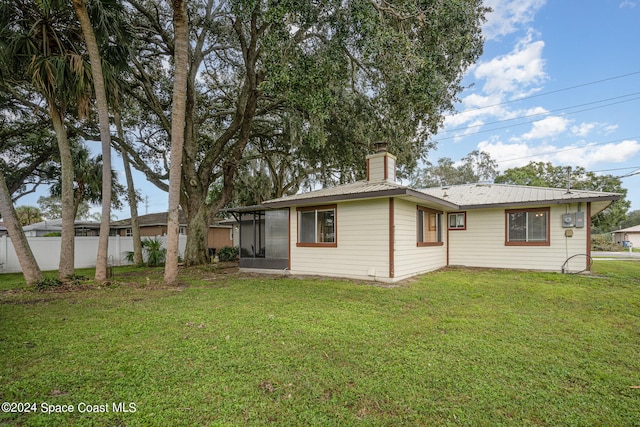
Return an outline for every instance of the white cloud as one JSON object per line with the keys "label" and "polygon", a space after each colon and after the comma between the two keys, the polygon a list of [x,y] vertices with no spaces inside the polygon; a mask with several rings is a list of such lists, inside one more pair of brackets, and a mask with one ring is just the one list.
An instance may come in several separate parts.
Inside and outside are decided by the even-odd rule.
{"label": "white cloud", "polygon": [[[462,112],[448,116],[445,122],[444,129],[452,129],[459,128],[473,121],[491,122],[497,120],[513,119],[519,116],[530,114],[539,114],[540,111],[531,112],[513,111],[504,105],[507,100],[526,96],[540,89],[532,86],[543,82],[547,77],[544,71],[544,63],[542,59],[543,41],[533,41],[532,33],[521,39],[510,53],[477,64],[470,72],[478,82],[485,81],[480,91],[467,95],[461,99],[462,107]],[[538,110],[542,110],[541,106]]]}
{"label": "white cloud", "polygon": [[596,128],[598,124],[596,123],[581,123],[580,125],[574,126],[571,129],[571,133],[576,136],[582,137],[586,137],[588,135]]}
{"label": "white cloud", "polygon": [[618,129],[619,125],[615,124],[613,125],[606,125],[604,129],[604,134],[607,135],[608,135],[614,132],[614,131]]}
{"label": "white cloud", "polygon": [[544,69],[545,61],[541,58],[544,44],[542,40],[534,41],[530,33],[528,36],[520,40],[512,52],[508,54],[496,57],[486,62],[479,63],[474,69],[473,73],[476,79],[486,81],[482,89],[486,94],[515,92],[516,97],[522,96],[522,92],[532,90],[527,88],[532,85],[541,84],[547,77]]}
{"label": "white cloud", "polygon": [[[612,143],[601,145],[592,145],[587,147],[579,157],[582,162],[587,166],[599,163],[604,163],[608,162],[615,163],[622,163],[627,161],[632,157],[640,152],[640,142],[633,140],[625,140],[618,143]],[[573,156],[573,160],[575,161],[575,156]],[[566,159],[569,161],[572,159]]]}
{"label": "white cloud", "polygon": [[607,123],[593,122],[584,122],[571,128],[571,134],[574,136],[585,137],[592,133],[597,132],[598,134],[607,135],[611,133],[617,129],[619,125],[612,125]]}
{"label": "white cloud", "polygon": [[477,148],[490,154],[492,158],[498,162],[500,171],[525,165],[532,161],[541,162],[550,162],[555,165],[562,165],[581,166],[588,169],[600,163],[624,163],[640,152],[640,142],[633,140],[625,140],[621,142],[604,144],[571,145],[562,147],[547,145],[532,146],[525,142],[505,143],[499,140],[479,142]]}
{"label": "white cloud", "polygon": [[538,121],[533,122],[531,130],[521,136],[522,139],[527,140],[539,139],[553,137],[565,132],[568,126],[569,122],[566,118],[555,116],[550,116]]}
{"label": "white cloud", "polygon": [[619,4],[620,9],[621,8],[635,8],[637,4],[635,1],[626,0]]}
{"label": "white cloud", "polygon": [[462,100],[465,109],[482,108],[486,108],[502,102],[502,98],[497,94],[489,95],[485,96],[477,94],[471,94]]}
{"label": "white cloud", "polygon": [[534,148],[524,143],[505,143],[499,140],[494,142],[486,141],[480,142],[477,146],[478,150],[486,152],[491,156],[491,158],[497,161],[499,170],[503,171],[507,169],[526,165],[536,154]]}
{"label": "white cloud", "polygon": [[455,135],[454,140],[454,141],[458,141],[463,137],[477,133],[481,128],[484,123],[484,122],[480,120],[477,120],[470,123],[469,124],[466,128],[458,130]]}
{"label": "white cloud", "polygon": [[486,0],[485,5],[492,8],[493,11],[487,15],[487,21],[483,27],[483,34],[489,40],[496,39],[517,31],[531,23],[539,9],[546,4],[546,0]]}
{"label": "white cloud", "polygon": [[504,111],[503,115],[499,119],[503,121],[520,119],[527,120],[534,120],[535,117],[542,117],[548,115],[549,111],[543,107],[539,106],[529,108],[512,110],[508,111]]}
{"label": "white cloud", "polygon": [[445,118],[445,129],[451,130],[459,128],[472,121],[483,121],[482,117],[502,116],[504,112],[503,108],[499,105],[502,101],[501,97],[493,95],[488,96],[484,96],[476,94],[472,94],[462,99],[463,108],[462,112],[450,115]]}

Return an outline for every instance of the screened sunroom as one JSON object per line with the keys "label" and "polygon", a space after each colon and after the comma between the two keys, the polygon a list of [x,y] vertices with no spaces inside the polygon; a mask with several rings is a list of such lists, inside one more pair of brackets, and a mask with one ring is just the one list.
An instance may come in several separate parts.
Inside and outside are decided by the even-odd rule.
{"label": "screened sunroom", "polygon": [[228,210],[238,222],[239,226],[239,268],[263,269],[286,270],[289,265],[289,209],[266,209],[259,205],[232,209]]}

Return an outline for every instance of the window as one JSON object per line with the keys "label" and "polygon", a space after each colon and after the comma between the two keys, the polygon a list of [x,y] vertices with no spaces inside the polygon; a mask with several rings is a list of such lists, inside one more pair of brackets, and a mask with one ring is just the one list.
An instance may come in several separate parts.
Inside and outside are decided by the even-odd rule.
{"label": "window", "polygon": [[130,237],[133,236],[132,229],[133,228],[127,228],[125,231],[125,235],[126,237]]}
{"label": "window", "polygon": [[460,213],[450,213],[448,216],[448,230],[466,230],[466,215],[465,211]]}
{"label": "window", "polygon": [[332,206],[318,207],[307,207],[298,209],[298,241],[297,246],[324,246],[337,247],[336,236],[336,205]]}
{"label": "window", "polygon": [[534,245],[547,246],[550,244],[549,233],[549,208],[539,208],[537,209],[513,210],[506,210],[506,245]]}
{"label": "window", "polygon": [[443,244],[442,238],[441,223],[442,212],[418,206],[417,217],[417,246],[437,246]]}

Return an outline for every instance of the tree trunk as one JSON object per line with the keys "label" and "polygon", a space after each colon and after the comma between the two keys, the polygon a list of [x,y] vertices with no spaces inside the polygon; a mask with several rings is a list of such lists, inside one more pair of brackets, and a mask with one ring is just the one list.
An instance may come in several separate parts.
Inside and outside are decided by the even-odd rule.
{"label": "tree trunk", "polygon": [[188,222],[187,226],[188,234],[187,244],[185,250],[184,258],[186,266],[203,264],[208,262],[208,207],[200,196],[200,194],[193,193],[189,199],[189,203],[186,207]]}
{"label": "tree trunk", "polygon": [[102,211],[95,276],[95,280],[100,283],[107,281],[108,261],[108,247],[110,227],[111,200],[112,194],[111,159],[111,137],[109,125],[109,112],[99,49],[84,0],[73,0],[73,6],[81,26],[90,59],[93,84],[95,92],[99,123],[102,152]]}
{"label": "tree trunk", "polygon": [[5,179],[4,174],[0,173],[0,213],[6,226],[21,267],[25,280],[28,285],[34,284],[41,280],[43,276],[26,238],[18,217],[15,211],[11,197]]}
{"label": "tree trunk", "polygon": [[[130,208],[134,255],[133,259],[134,265],[139,266],[143,265],[142,245],[141,240],[138,213],[138,201],[132,176],[131,168],[128,155],[126,151],[122,149],[121,153],[123,160],[123,164],[127,185],[127,197],[129,201]],[[125,138],[122,126],[120,113],[117,110],[114,114],[114,119],[117,130],[118,136],[123,142]]]}
{"label": "tree trunk", "polygon": [[69,281],[74,274],[74,259],[75,255],[74,250],[75,236],[74,191],[73,187],[74,175],[73,161],[70,147],[62,115],[58,110],[53,100],[48,100],[49,110],[55,132],[60,155],[61,169],[61,193],[62,215],[61,248],[58,275],[58,279],[62,281]]}
{"label": "tree trunk", "polygon": [[175,64],[173,94],[173,101],[171,121],[171,144],[169,190],[169,204],[167,230],[167,250],[164,279],[166,284],[173,285],[177,282],[178,271],[179,241],[179,208],[182,178],[182,162],[185,128],[187,79],[188,75],[188,61],[189,49],[186,4],[184,0],[172,0],[175,39],[174,64]]}

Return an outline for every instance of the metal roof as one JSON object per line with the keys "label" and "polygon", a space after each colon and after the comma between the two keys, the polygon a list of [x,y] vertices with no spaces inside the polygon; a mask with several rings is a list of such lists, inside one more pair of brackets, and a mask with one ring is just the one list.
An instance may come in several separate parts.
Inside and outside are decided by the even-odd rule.
{"label": "metal roof", "polygon": [[550,203],[555,204],[574,202],[612,201],[620,198],[621,194],[594,191],[566,189],[500,184],[480,184],[470,184],[429,188],[418,191],[452,203],[458,206],[462,209],[492,207],[499,205],[507,205],[512,206]]}
{"label": "metal roof", "polygon": [[565,203],[574,202],[601,202],[595,211],[603,209],[613,201],[620,198],[621,194],[595,191],[575,190],[502,184],[470,184],[432,188],[417,190],[395,183],[384,181],[373,182],[363,181],[356,182],[266,201],[262,204],[266,208],[297,206],[306,204],[323,203],[381,197],[408,197],[439,205],[447,208],[460,209],[473,209],[503,206],[516,206]]}
{"label": "metal roof", "polygon": [[265,205],[278,204],[296,202],[321,198],[328,198],[333,197],[342,199],[345,196],[353,196],[370,195],[375,193],[402,190],[407,188],[399,184],[384,181],[370,182],[364,180],[322,189],[300,194],[292,195],[270,200],[263,203]]}
{"label": "metal roof", "polygon": [[439,200],[427,194],[418,192],[403,185],[386,181],[380,181],[372,182],[363,180],[352,183],[339,185],[335,187],[326,188],[310,192],[283,197],[263,202],[264,208],[274,208],[318,204],[333,203],[341,201],[346,201],[385,197],[410,197],[417,198],[423,201],[451,208],[455,206],[445,200]]}

